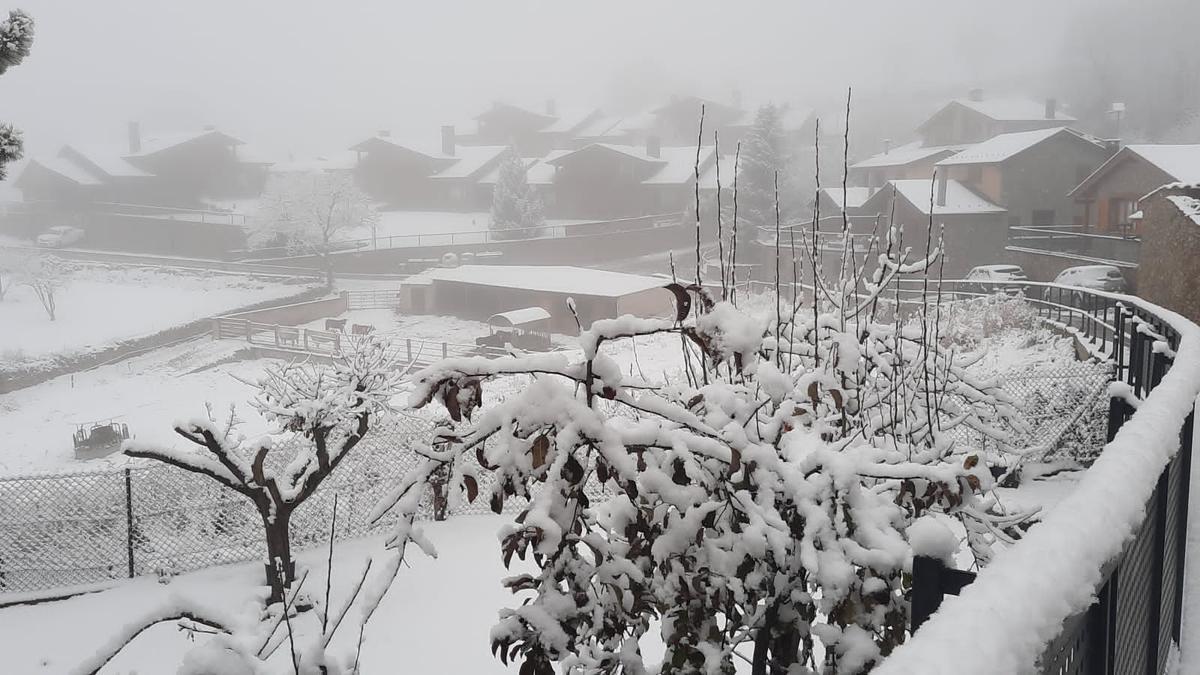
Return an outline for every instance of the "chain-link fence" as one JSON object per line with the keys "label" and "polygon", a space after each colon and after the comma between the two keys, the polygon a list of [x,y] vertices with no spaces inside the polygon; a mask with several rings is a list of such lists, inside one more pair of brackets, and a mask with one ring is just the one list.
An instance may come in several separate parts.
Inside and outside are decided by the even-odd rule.
{"label": "chain-link fence", "polygon": [[[1035,461],[1069,459],[1089,465],[1104,447],[1108,406],[1107,387],[1113,376],[1113,365],[1109,362],[1072,360],[1034,367],[1019,366],[1000,374],[1003,389],[1011,398],[1018,411],[1014,424],[1002,423],[1000,431],[1005,433],[1004,446],[1030,452],[1025,458]],[[955,429],[959,441],[975,445],[989,453],[1004,454],[1000,442],[965,425]]]}
{"label": "chain-link fence", "polygon": [[[265,557],[264,525],[250,501],[205,477],[158,462],[103,471],[0,478],[0,595],[87,584],[136,575],[176,573],[212,565]],[[334,494],[338,495],[337,538],[357,537],[387,527],[391,521],[386,517],[372,526],[366,516],[377,503],[418,461],[411,449],[414,440],[430,437],[432,424],[416,418],[399,417],[377,424],[314,495],[293,513],[291,524],[293,546],[300,548],[329,540]],[[293,444],[306,441],[296,436],[272,453],[272,460],[281,462],[293,455]]]}

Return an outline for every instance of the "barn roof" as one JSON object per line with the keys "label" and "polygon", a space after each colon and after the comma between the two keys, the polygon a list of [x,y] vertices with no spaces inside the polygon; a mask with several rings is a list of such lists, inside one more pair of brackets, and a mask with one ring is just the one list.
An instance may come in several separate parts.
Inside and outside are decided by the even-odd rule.
{"label": "barn roof", "polygon": [[588,268],[568,266],[541,266],[464,265],[451,268],[435,268],[422,274],[435,281],[446,281],[476,285],[571,295],[616,298],[664,286],[663,280],[657,278]]}

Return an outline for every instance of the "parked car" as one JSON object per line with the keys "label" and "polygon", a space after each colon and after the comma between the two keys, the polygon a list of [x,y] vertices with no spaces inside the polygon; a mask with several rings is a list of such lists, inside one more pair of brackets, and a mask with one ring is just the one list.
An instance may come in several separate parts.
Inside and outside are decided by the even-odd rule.
{"label": "parked car", "polygon": [[966,275],[966,280],[973,283],[967,285],[967,289],[986,294],[1000,292],[1015,294],[1024,291],[1023,283],[1029,280],[1021,266],[1005,264],[994,264],[975,267]]}
{"label": "parked car", "polygon": [[1121,272],[1117,267],[1109,265],[1089,265],[1068,268],[1062,271],[1054,280],[1054,284],[1118,293],[1125,293],[1128,287],[1126,281]]}
{"label": "parked car", "polygon": [[37,237],[36,244],[41,247],[54,248],[60,248],[70,246],[76,243],[82,239],[84,235],[84,231],[78,228],[67,226],[53,226]]}

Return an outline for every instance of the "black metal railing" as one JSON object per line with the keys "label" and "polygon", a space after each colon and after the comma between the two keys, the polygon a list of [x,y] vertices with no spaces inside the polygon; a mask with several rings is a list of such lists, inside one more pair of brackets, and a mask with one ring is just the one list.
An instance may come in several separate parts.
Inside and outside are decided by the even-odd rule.
{"label": "black metal railing", "polygon": [[1039,252],[1074,255],[1090,259],[1137,265],[1139,258],[1141,239],[1132,236],[1106,235],[1087,231],[1081,227],[1068,225],[1052,225],[1050,226],[1011,226],[1009,230],[1008,247]]}
{"label": "black metal railing", "polygon": [[[1179,430],[1180,448],[1163,470],[1147,503],[1145,517],[1134,538],[1099,572],[1102,580],[1096,588],[1096,600],[1086,611],[1066,619],[1057,637],[1047,645],[1037,665],[1037,672],[1061,675],[1090,674],[1118,675],[1165,672],[1171,643],[1180,644],[1181,638],[1189,480],[1191,465],[1193,414],[1188,414]],[[1115,362],[1115,380],[1125,382],[1136,400],[1142,400],[1157,386],[1172,366],[1181,337],[1174,327],[1140,303],[1122,302],[1119,296],[1080,289],[1030,283],[1021,286],[1042,317],[1076,331],[1079,337]],[[956,594],[974,579],[971,573],[947,568],[942,562],[922,557],[914,561],[911,622],[914,633],[938,608],[945,593]],[[1111,441],[1136,411],[1124,395],[1114,395],[1110,401],[1107,439]],[[946,282],[945,286],[961,292],[964,282]]]}

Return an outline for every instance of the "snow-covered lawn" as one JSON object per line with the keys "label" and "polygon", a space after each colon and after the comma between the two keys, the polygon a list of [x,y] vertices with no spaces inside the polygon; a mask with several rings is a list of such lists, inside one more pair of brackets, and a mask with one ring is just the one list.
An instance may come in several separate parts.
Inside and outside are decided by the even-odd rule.
{"label": "snow-covered lawn", "polygon": [[266,424],[245,405],[252,389],[238,379],[254,379],[262,373],[267,361],[237,361],[209,367],[231,357],[245,345],[232,341],[216,341],[203,337],[81,373],[59,377],[35,386],[0,395],[0,418],[6,423],[5,442],[0,449],[0,475],[82,468],[126,460],[121,454],[85,462],[75,460],[71,435],[77,423],[116,418],[129,425],[131,433],[139,439],[173,444],[182,443],[170,427],[174,420],[203,414],[206,400],[221,409],[232,403],[239,404],[247,435],[265,432]]}
{"label": "snow-covered lawn", "polygon": [[[501,563],[496,533],[509,516],[461,516],[445,522],[424,524],[440,556],[435,561],[413,550],[366,631],[362,659],[363,673],[482,673],[507,671],[490,653],[489,632],[501,608],[513,605],[513,595],[500,585],[500,579],[511,574]],[[133,579],[106,590],[52,603],[0,609],[0,651],[6,673],[36,674],[65,674],[103,648],[119,628],[169,606],[198,606],[240,622],[254,622],[266,593],[260,564],[248,563],[208,569],[176,577],[165,585],[152,578]],[[144,634],[100,672],[106,675],[175,673],[186,651],[195,645],[171,622]],[[381,536],[337,544],[334,565],[333,593],[336,603],[350,587],[368,557],[375,557],[375,571],[393,554],[383,549]],[[310,571],[304,587],[320,598],[325,588],[325,550],[315,549],[300,553],[297,572]],[[288,658],[286,643],[275,655],[281,665]],[[293,623],[304,631],[311,614]],[[335,647],[342,651],[353,646],[335,639]],[[197,643],[209,637],[196,634]]]}
{"label": "snow-covered lawn", "polygon": [[195,320],[273,299],[286,297],[304,291],[304,286],[238,275],[188,273],[147,268],[116,268],[85,266],[69,271],[66,284],[57,294],[57,319],[51,322],[31,289],[23,286],[14,287],[0,304],[0,368],[12,369],[35,367],[52,359],[73,356],[101,350],[121,341],[153,334]]}

